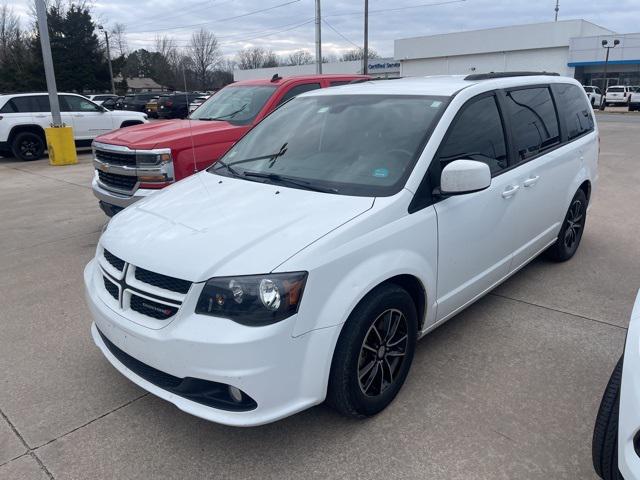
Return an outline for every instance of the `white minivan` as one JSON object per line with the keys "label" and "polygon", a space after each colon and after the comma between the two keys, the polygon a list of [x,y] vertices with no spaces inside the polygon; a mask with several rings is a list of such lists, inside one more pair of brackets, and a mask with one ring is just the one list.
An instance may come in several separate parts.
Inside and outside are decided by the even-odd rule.
{"label": "white minivan", "polygon": [[285,103],[252,129],[213,166],[138,202],[113,217],[100,238],[96,254],[84,271],[87,301],[93,317],[92,338],[112,365],[130,380],[188,413],[223,424],[246,426],[274,421],[325,401],[346,415],[361,417],[377,414],[393,400],[407,377],[418,340],[509,277],[542,252],[555,261],[570,260],[581,242],[588,204],[597,180],[598,134],[591,107],[582,86],[573,79],[544,74],[496,73],[373,81],[307,92]]}

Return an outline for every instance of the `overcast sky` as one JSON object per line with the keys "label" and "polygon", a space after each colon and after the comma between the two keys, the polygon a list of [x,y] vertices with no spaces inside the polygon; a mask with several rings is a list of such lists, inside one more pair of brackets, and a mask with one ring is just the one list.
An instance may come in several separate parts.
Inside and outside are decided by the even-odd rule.
{"label": "overcast sky", "polygon": [[[261,46],[282,55],[302,48],[314,53],[314,0],[98,0],[93,3],[93,15],[103,24],[125,23],[129,49],[152,48],[156,34],[172,35],[180,47],[185,47],[192,32],[201,27],[211,30],[218,36],[224,54],[231,57],[242,47]],[[370,15],[369,30],[370,44],[381,56],[393,56],[393,40],[399,38],[509,25],[553,21],[556,0],[369,0]],[[362,44],[363,28],[363,0],[322,0],[322,15],[326,23],[322,25],[323,55],[341,53]],[[582,18],[621,33],[637,32],[640,28],[640,0],[560,0],[560,20]],[[28,9],[29,0],[8,0],[9,4],[29,23]]]}

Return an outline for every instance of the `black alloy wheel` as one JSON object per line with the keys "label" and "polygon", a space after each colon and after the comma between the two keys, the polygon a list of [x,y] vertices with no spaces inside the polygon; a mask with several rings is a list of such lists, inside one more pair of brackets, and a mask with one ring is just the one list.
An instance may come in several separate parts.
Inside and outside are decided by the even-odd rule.
{"label": "black alloy wheel", "polygon": [[24,161],[30,161],[39,159],[43,156],[45,148],[45,142],[43,136],[33,132],[21,132],[15,136],[12,142],[12,152],[14,156]]}
{"label": "black alloy wheel", "polygon": [[569,260],[576,252],[580,244],[584,230],[586,219],[588,201],[583,190],[579,189],[572,199],[558,235],[556,242],[546,251],[546,255],[549,259],[559,262]]}

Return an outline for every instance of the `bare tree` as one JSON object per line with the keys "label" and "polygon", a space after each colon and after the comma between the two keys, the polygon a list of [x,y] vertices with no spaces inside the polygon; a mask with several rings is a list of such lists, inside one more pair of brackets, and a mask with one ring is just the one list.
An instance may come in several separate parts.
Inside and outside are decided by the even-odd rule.
{"label": "bare tree", "polygon": [[[349,61],[362,60],[364,55],[363,49],[359,48],[355,48],[348,51],[343,54],[340,61]],[[368,58],[371,59],[379,58],[379,56],[375,50],[369,48],[368,53]]]}
{"label": "bare tree", "polygon": [[218,41],[216,37],[213,33],[201,28],[199,31],[192,34],[191,41],[188,50],[194,65],[196,74],[203,90],[207,88],[207,72],[214,67],[221,61],[222,57]]}
{"label": "bare tree", "polygon": [[270,50],[267,51],[259,47],[253,47],[238,51],[237,56],[237,63],[239,68],[243,70],[278,66],[280,63],[278,56]]}
{"label": "bare tree", "polygon": [[13,9],[8,4],[4,3],[0,7],[0,65],[6,61],[11,53],[10,48],[20,35],[19,20]]}
{"label": "bare tree", "polygon": [[306,50],[298,50],[288,55],[288,65],[304,65],[308,64],[313,63],[314,60],[312,55]]}
{"label": "bare tree", "polygon": [[126,56],[129,52],[128,46],[125,33],[126,33],[126,25],[122,23],[116,23],[113,27],[111,31],[111,48],[114,55],[118,57]]}

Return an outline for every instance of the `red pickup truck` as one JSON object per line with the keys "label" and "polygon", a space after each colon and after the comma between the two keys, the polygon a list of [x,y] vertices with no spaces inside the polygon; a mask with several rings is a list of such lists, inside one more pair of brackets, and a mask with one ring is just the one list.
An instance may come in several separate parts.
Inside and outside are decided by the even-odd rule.
{"label": "red pickup truck", "polygon": [[297,95],[311,90],[345,84],[358,80],[365,80],[370,77],[359,75],[323,75],[301,76],[284,78],[274,75],[272,79],[241,81],[225,87],[201,105],[185,120],[160,121],[118,130],[97,137],[93,143],[95,173],[92,185],[93,191],[105,213],[110,216],[138,200],[170,184],[208,167],[225,154],[234,143],[279,105]]}

